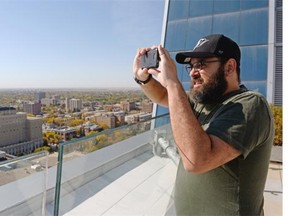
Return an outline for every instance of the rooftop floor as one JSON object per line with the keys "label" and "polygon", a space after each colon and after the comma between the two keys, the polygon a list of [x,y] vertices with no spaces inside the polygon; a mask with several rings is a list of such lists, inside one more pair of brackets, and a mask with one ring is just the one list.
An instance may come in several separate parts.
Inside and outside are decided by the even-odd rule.
{"label": "rooftop floor", "polygon": [[[151,152],[145,152],[145,153],[130,160],[99,177],[87,184],[75,190],[73,193],[61,198],[60,214],[65,216],[84,215],[103,215],[105,216],[116,215],[175,215],[173,204],[173,190],[175,177],[177,168],[170,158],[162,158],[153,156]],[[264,194],[265,200],[265,207],[264,205],[265,216],[282,216],[282,164],[271,162]]]}
{"label": "rooftop floor", "polygon": [[265,216],[282,216],[282,206],[283,200],[282,191],[283,187],[282,168],[282,163],[275,163],[271,162],[269,168],[269,170],[265,188],[264,195],[265,200],[264,205],[264,210]]}

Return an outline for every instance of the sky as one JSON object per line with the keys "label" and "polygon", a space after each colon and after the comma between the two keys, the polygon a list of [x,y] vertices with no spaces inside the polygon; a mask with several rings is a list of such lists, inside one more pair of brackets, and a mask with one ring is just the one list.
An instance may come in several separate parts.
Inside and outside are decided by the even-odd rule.
{"label": "sky", "polygon": [[112,88],[133,88],[138,86],[133,79],[132,65],[134,57],[138,48],[161,44],[161,38],[165,0],[0,0],[0,88],[101,88],[105,87]]}

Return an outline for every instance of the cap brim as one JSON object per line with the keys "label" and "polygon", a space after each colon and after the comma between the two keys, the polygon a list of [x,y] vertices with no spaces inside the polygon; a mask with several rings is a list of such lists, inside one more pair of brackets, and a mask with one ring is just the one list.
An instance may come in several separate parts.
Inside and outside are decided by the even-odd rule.
{"label": "cap brim", "polygon": [[203,58],[212,57],[216,55],[211,53],[205,52],[180,52],[182,53],[177,53],[175,58],[178,63],[182,64],[186,64],[190,63],[192,57],[193,58]]}

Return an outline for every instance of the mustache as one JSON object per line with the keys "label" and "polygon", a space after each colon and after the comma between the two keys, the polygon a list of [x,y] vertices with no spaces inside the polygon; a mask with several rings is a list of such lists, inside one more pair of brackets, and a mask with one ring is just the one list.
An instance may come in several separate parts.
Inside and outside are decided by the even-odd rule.
{"label": "mustache", "polygon": [[198,78],[194,78],[190,81],[192,81],[192,83],[198,82],[203,83],[204,81],[205,80],[200,77],[196,77]]}

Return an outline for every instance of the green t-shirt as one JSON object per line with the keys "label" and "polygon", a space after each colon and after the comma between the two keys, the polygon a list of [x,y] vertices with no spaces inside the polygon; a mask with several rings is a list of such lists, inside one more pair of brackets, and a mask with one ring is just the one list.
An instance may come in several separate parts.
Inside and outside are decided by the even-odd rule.
{"label": "green t-shirt", "polygon": [[191,216],[206,215],[219,215],[223,216],[228,215],[263,215],[263,206],[264,202],[263,193],[267,176],[271,150],[274,134],[274,121],[268,104],[264,97],[255,92],[249,91],[242,85],[241,89],[224,96],[221,103],[215,105],[191,104],[195,114],[204,129],[208,134],[215,135],[234,147],[240,150],[242,154],[235,159],[221,166],[203,174],[195,174],[185,171],[181,160],[179,164],[175,186],[175,204],[177,215],[182,216],[187,215]]}

